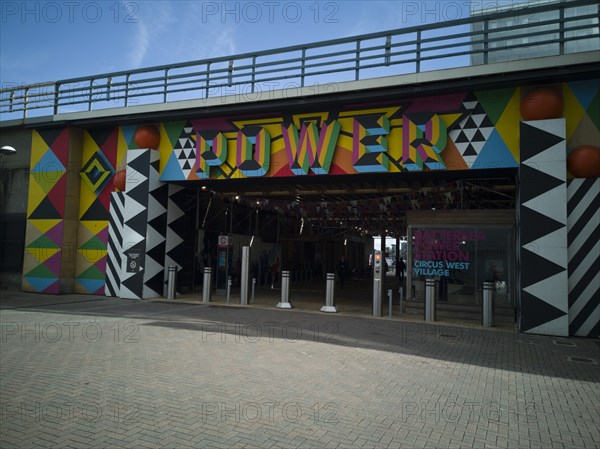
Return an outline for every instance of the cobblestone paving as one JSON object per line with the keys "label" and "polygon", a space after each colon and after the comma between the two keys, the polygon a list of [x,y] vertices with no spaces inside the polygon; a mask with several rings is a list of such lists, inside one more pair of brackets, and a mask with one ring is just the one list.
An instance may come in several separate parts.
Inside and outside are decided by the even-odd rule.
{"label": "cobblestone paving", "polygon": [[600,347],[595,340],[530,336],[512,331],[267,309],[131,301],[73,296],[50,297],[2,293],[0,363],[0,448],[29,447],[228,448],[232,447],[331,448],[431,448],[486,447],[515,448],[589,448],[600,447]]}

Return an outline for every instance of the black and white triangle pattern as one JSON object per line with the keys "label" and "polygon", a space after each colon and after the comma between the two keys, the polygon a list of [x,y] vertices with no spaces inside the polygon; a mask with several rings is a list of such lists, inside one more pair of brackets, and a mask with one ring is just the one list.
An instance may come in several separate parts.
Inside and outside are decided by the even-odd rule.
{"label": "black and white triangle pattern", "polygon": [[125,205],[125,194],[122,192],[112,192],[110,199],[110,215],[108,233],[107,256],[106,275],[105,296],[118,297],[120,292],[120,276],[122,260],[123,234],[124,211]]}
{"label": "black and white triangle pattern", "polygon": [[568,226],[568,268],[569,276],[568,280],[569,298],[569,334],[577,336],[599,338],[600,334],[600,178],[591,178],[589,179],[573,179],[568,182],[567,222]]}
{"label": "black and white triangle pattern", "polygon": [[168,184],[159,181],[159,151],[151,151],[148,175],[148,205],[146,237],[146,251],[144,276],[143,299],[163,296],[164,260],[166,245],[167,217]]}
{"label": "black and white triangle pattern", "polygon": [[[153,150],[145,149],[129,149],[127,153],[127,170],[125,198],[122,256],[120,293],[118,297],[132,299],[143,299],[143,286],[145,263],[146,237],[146,231],[148,219],[148,203],[150,159]],[[138,269],[133,272],[127,269],[127,251],[134,248],[139,252]]]}
{"label": "black and white triangle pattern", "polygon": [[[170,183],[168,187],[167,227],[166,236],[166,249],[164,263],[165,268],[170,266],[176,266],[178,271],[182,270],[185,245],[184,235],[186,222],[186,218],[184,210],[184,195],[183,197],[184,188]],[[167,279],[168,273],[165,269],[163,296],[167,296]]]}
{"label": "black and white triangle pattern", "polygon": [[568,336],[567,209],[566,160],[566,126],[564,118],[525,122],[520,123],[520,152],[521,156],[519,194],[520,201],[519,208],[521,302],[520,328],[522,332],[549,335]]}
{"label": "black and white triangle pattern", "polygon": [[194,137],[193,139],[194,128],[188,123],[183,129],[178,139],[173,148],[173,152],[174,152],[185,179],[187,179],[194,166],[196,159],[196,145]]}
{"label": "black and white triangle pattern", "polygon": [[470,168],[477,158],[494,129],[494,125],[477,99],[471,92],[463,102],[463,109],[467,115],[457,124],[455,128],[448,133],[462,156],[465,162]]}

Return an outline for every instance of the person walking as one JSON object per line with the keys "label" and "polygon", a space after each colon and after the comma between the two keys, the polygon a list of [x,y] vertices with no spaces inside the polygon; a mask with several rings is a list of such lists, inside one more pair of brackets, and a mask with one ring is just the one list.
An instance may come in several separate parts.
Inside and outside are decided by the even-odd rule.
{"label": "person walking", "polygon": [[396,266],[396,272],[399,279],[400,284],[403,285],[404,281],[404,273],[406,268],[406,264],[401,256]]}

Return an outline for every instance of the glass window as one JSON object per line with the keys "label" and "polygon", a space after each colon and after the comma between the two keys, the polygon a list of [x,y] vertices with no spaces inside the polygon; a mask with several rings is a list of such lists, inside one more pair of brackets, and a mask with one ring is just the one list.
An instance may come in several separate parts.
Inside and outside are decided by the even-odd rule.
{"label": "glass window", "polygon": [[514,271],[514,232],[512,226],[477,226],[419,227],[411,227],[412,233],[410,262],[415,299],[423,299],[424,285],[425,278],[435,278],[438,282],[438,301],[452,304],[481,305],[483,281],[491,281],[495,283],[496,293],[496,307],[513,307]]}

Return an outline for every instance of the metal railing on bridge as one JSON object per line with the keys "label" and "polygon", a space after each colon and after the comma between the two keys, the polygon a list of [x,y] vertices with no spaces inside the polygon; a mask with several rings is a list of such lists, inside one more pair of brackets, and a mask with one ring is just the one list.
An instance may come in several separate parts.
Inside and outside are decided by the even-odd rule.
{"label": "metal railing on bridge", "polygon": [[5,85],[0,91],[0,121],[36,115],[45,115],[170,102],[178,100],[205,99],[230,95],[246,95],[251,99],[268,90],[305,87],[313,88],[316,93],[335,92],[335,83],[455,67],[461,67],[534,57],[560,55],[600,49],[597,0],[572,0],[501,10],[490,13],[472,13],[469,18],[276,49],[133,70],[114,72],[29,85]]}

